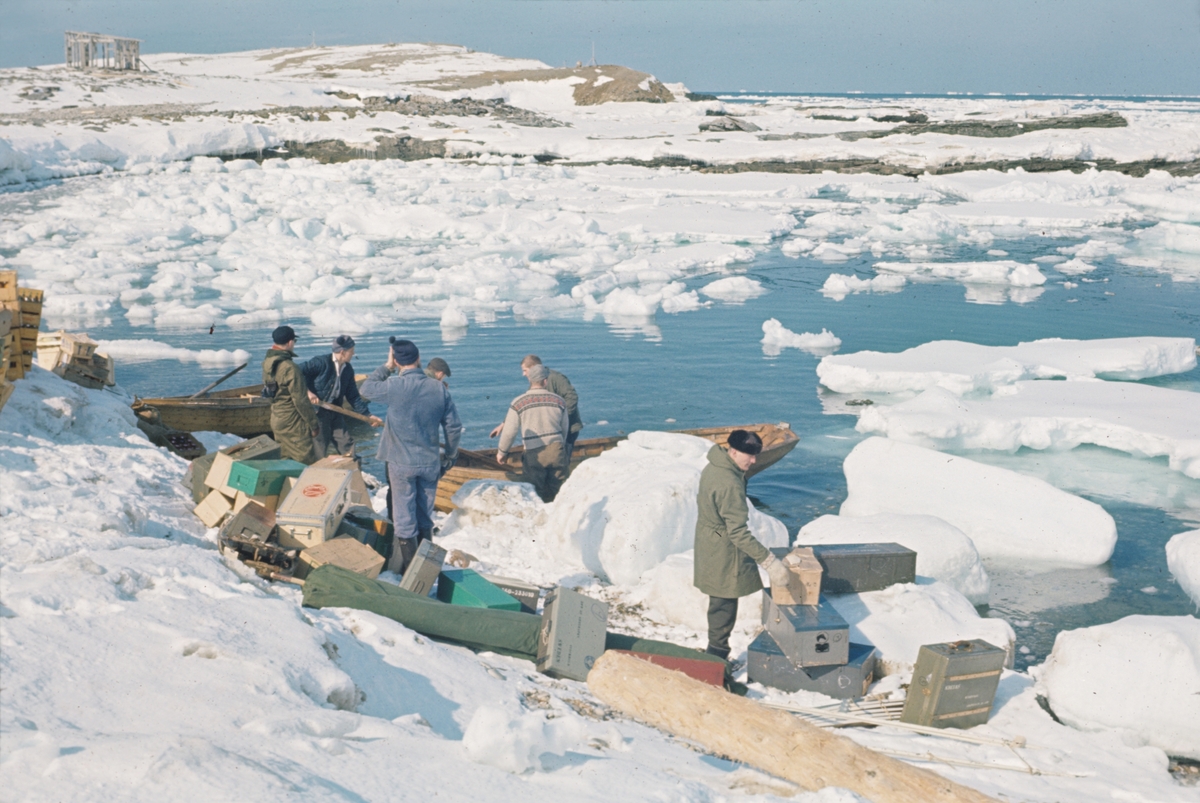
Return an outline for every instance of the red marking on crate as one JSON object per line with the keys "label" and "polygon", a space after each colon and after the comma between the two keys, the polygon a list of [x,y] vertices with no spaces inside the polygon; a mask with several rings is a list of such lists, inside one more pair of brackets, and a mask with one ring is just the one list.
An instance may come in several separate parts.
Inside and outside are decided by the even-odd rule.
{"label": "red marking on crate", "polygon": [[305,496],[309,498],[315,498],[326,494],[327,490],[326,486],[319,484],[313,484],[304,487],[301,492]]}
{"label": "red marking on crate", "polygon": [[613,650],[619,653],[627,654],[664,668],[680,672],[696,680],[719,687],[724,687],[725,662],[697,659],[693,659],[621,650]]}

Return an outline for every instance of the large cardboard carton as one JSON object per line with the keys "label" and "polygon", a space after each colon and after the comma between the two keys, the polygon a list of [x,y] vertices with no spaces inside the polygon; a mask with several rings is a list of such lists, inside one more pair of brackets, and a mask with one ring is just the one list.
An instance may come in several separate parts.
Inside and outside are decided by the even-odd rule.
{"label": "large cardboard carton", "polygon": [[267,495],[251,496],[239,490],[234,498],[233,507],[233,511],[236,515],[245,505],[252,502],[261,505],[274,513],[278,507],[279,497],[276,495]]}
{"label": "large cardboard carton", "polygon": [[509,595],[513,597],[520,603],[522,612],[536,614],[541,594],[540,587],[517,579],[480,573],[482,577]]}
{"label": "large cardboard carton", "polygon": [[1001,674],[1007,659],[1006,651],[985,641],[979,639],[921,646],[901,717],[901,722],[939,728],[969,728],[988,721]]}
{"label": "large cardboard carton", "polygon": [[216,453],[211,467],[204,481],[205,485],[215,490],[220,490],[231,498],[236,496],[236,489],[229,486],[228,479],[234,461],[258,459],[262,460],[281,458],[281,447],[268,436],[263,435],[225,448]]}
{"label": "large cardboard carton", "polygon": [[446,555],[446,550],[436,545],[430,540],[424,540],[418,547],[416,554],[405,571],[399,585],[403,589],[425,596],[429,594],[440,575]]}
{"label": "large cardboard carton", "polygon": [[864,696],[874,679],[878,654],[872,645],[849,643],[847,663],[843,665],[802,667],[793,664],[769,633],[761,632],[748,648],[747,667],[748,679],[786,692],[811,691],[840,699],[854,699]]}
{"label": "large cardboard carton", "polygon": [[558,587],[548,593],[544,604],[536,665],[539,671],[554,677],[585,681],[594,662],[604,651],[607,632],[608,604],[563,587]]}
{"label": "large cardboard carton", "polygon": [[777,605],[773,600],[770,593],[764,590],[763,599],[762,621],[766,629],[792,663],[798,666],[808,667],[846,664],[849,658],[849,625],[823,596],[816,605]]}
{"label": "large cardboard carton", "polygon": [[191,491],[194,504],[199,504],[211,490],[204,482],[216,457],[216,453],[207,453],[191,461],[183,480],[184,487]]}
{"label": "large cardboard carton", "polygon": [[307,467],[298,461],[287,459],[255,459],[251,460],[236,460],[231,467],[227,481],[227,485],[250,496],[278,496],[287,477],[299,477]]}
{"label": "large cardboard carton", "polygon": [[442,571],[438,579],[437,590],[437,598],[443,602],[470,607],[486,608],[496,610],[521,611],[521,603],[516,599],[488,581],[472,569],[448,569]]}
{"label": "large cardboard carton", "polygon": [[372,548],[387,560],[391,554],[392,539],[382,536],[373,529],[363,526],[346,514],[335,534],[335,538],[350,537]]}
{"label": "large cardboard carton", "polygon": [[346,470],[322,469],[309,466],[296,481],[295,487],[280,503],[275,515],[279,529],[279,542],[282,546],[306,549],[333,538],[349,505],[350,472]]}
{"label": "large cardboard carton", "polygon": [[322,542],[301,552],[295,575],[304,579],[308,573],[322,565],[332,564],[349,570],[372,579],[378,576],[384,565],[384,559],[374,550],[351,538],[338,538]]}
{"label": "large cardboard carton", "polygon": [[207,527],[211,528],[219,526],[226,516],[230,515],[232,511],[232,501],[219,491],[213,490],[193,509],[195,513]]}
{"label": "large cardboard carton", "polygon": [[778,605],[817,605],[819,600],[823,570],[820,564],[815,557],[811,548],[797,547],[782,557],[782,562],[789,571],[789,581],[787,586],[780,587],[772,586],[771,591],[772,597]]}

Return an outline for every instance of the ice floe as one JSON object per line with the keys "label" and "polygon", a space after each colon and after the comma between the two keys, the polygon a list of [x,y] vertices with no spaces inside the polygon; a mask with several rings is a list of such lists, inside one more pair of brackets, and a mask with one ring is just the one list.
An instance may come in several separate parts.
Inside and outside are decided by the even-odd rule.
{"label": "ice floe", "polygon": [[841,346],[841,340],[825,328],[819,333],[797,333],[785,328],[778,319],[770,318],[762,324],[763,337],[761,341],[764,355],[777,357],[785,348],[795,348],[818,356],[828,354]]}
{"label": "ice floe", "polygon": [[1092,444],[1147,458],[1167,456],[1169,467],[1192,478],[1200,477],[1200,393],[1128,382],[1090,381],[1021,381],[980,399],[962,398],[935,386],[910,400],[892,406],[874,405],[864,410],[857,425],[857,430],[938,449],[979,449],[1013,451],[1022,448],[1068,450],[1082,444]]}
{"label": "ice floe", "polygon": [[1175,580],[1200,610],[1200,529],[1175,534],[1167,543],[1165,549],[1168,568]]}
{"label": "ice floe", "polygon": [[878,272],[896,274],[902,277],[928,277],[954,280],[965,284],[1004,285],[1015,287],[1035,287],[1046,283],[1046,278],[1035,265],[1018,263],[1010,260],[998,260],[985,262],[878,262],[873,266]]}
{"label": "ice floe", "polygon": [[857,445],[843,463],[849,492],[839,511],[842,517],[868,516],[885,513],[935,516],[958,528],[971,539],[982,558],[1024,563],[1087,566],[1103,564],[1111,557],[1117,538],[1115,522],[1100,506],[1057,489],[1040,480],[956,456],[888,439],[872,437]]}
{"label": "ice floe", "polygon": [[1067,725],[1084,730],[1117,729],[1130,747],[1152,745],[1171,755],[1200,760],[1200,694],[1200,619],[1190,616],[1171,617],[1134,615],[1106,624],[1058,633],[1052,653],[1039,672],[1039,684],[1056,716]]}
{"label": "ice floe", "polygon": [[250,359],[250,353],[242,349],[203,349],[197,350],[175,347],[163,342],[150,339],[138,339],[134,340],[99,340],[97,350],[123,362],[135,362],[165,360],[176,360],[182,362],[193,362],[205,365],[220,365],[244,363]]}
{"label": "ice floe", "polygon": [[866,351],[823,357],[816,371],[823,386],[840,393],[894,393],[917,392],[936,387],[961,395],[977,391],[991,391],[1021,380],[1098,378],[1120,380],[1136,380],[1190,371],[1196,367],[1196,344],[1193,338],[1138,337],[1085,340],[1047,339],[1021,343],[1015,346],[990,346],[960,341],[932,341],[898,353]]}
{"label": "ice floe", "polygon": [[866,292],[886,293],[897,292],[908,282],[904,275],[882,274],[870,279],[862,279],[856,276],[832,273],[827,279],[819,291],[824,295],[834,300],[839,301],[851,294]]}
{"label": "ice floe", "polygon": [[990,581],[971,539],[956,527],[936,517],[927,515],[880,514],[854,517],[824,515],[804,525],[793,540],[799,545],[874,543],[898,543],[917,552],[916,571],[919,576],[943,582],[965,596],[973,605],[986,605],[989,601]]}

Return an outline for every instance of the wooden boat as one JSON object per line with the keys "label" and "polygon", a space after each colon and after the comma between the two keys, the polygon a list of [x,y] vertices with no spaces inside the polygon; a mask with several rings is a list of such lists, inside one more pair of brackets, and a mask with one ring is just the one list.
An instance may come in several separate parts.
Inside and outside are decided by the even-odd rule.
{"label": "wooden boat", "polygon": [[[518,446],[508,455],[504,464],[496,462],[493,451],[476,451],[461,449],[456,463],[439,481],[435,506],[438,510],[449,512],[455,508],[451,498],[467,481],[479,479],[522,481],[522,447]],[[677,430],[671,432],[701,437],[725,447],[730,433],[739,428],[755,432],[762,438],[765,447],[747,476],[753,476],[779,461],[795,447],[799,439],[787,423],[769,424],[756,424]],[[615,447],[625,436],[578,440],[572,453],[571,470],[575,469],[581,462]]]}
{"label": "wooden boat", "polygon": [[[133,410],[140,418],[162,427],[183,432],[211,431],[222,432],[248,438],[271,433],[270,418],[271,401],[261,396],[262,384],[224,390],[212,391],[200,397],[183,396],[158,398],[134,399]],[[367,378],[367,374],[356,374],[355,378],[359,386]]]}

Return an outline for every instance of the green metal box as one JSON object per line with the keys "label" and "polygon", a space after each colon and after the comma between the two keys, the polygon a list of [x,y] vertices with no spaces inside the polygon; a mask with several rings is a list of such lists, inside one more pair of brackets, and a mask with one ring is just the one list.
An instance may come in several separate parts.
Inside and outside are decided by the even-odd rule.
{"label": "green metal box", "polygon": [[256,459],[235,461],[231,467],[227,485],[250,496],[276,496],[281,493],[285,479],[289,477],[298,478],[306,468],[304,464],[290,459]]}
{"label": "green metal box", "polygon": [[979,639],[921,646],[901,718],[903,722],[931,727],[969,728],[988,721],[999,680],[1007,659],[1006,651],[987,642]]}
{"label": "green metal box", "polygon": [[451,569],[442,571],[438,578],[437,597],[441,601],[457,605],[502,610],[521,611],[521,603],[514,597],[506,593],[471,569]]}

